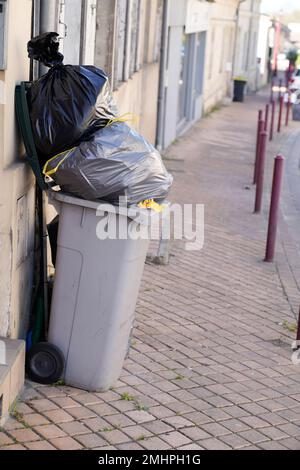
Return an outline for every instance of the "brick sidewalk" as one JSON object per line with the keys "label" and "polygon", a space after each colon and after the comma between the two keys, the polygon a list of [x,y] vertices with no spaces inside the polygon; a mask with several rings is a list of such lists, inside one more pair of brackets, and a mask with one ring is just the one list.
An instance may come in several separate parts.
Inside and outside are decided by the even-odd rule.
{"label": "brick sidewalk", "polygon": [[[120,379],[113,389],[106,393],[88,393],[65,386],[47,387],[29,383],[0,437],[0,449],[173,449],[300,449],[300,369],[291,363],[291,339],[295,335],[287,330],[295,321],[287,294],[289,286],[296,297],[295,286],[284,285],[276,264],[263,263],[267,222],[265,215],[253,215],[254,191],[252,185],[255,125],[258,106],[264,102],[264,95],[249,98],[244,105],[236,104],[224,108],[198,123],[190,132],[167,152],[167,163],[176,180],[171,200],[182,203],[204,203],[206,212],[205,248],[198,252],[186,252],[184,242],[173,242],[169,266],[146,265],[137,311],[137,318],[130,356],[127,360]],[[281,145],[286,145],[295,130],[294,122],[270,148],[271,154]],[[285,259],[281,244],[278,245],[282,271],[285,267]]]}

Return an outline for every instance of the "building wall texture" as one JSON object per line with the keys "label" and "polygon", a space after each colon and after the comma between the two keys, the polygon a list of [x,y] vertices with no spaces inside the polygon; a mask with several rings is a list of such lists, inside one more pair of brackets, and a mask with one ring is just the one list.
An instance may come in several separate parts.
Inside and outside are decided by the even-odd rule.
{"label": "building wall texture", "polygon": [[16,127],[14,105],[14,93],[15,85],[22,80],[29,80],[29,63],[26,46],[31,34],[31,0],[10,0],[8,6],[7,41],[5,45],[7,56],[7,67],[4,71],[0,71],[0,212],[0,241],[1,253],[0,276],[0,335],[14,337],[24,336],[28,320],[30,305],[33,269],[34,227],[34,183],[32,175],[25,163],[20,158],[23,150],[20,145],[20,140]]}
{"label": "building wall texture", "polygon": [[210,5],[210,17],[206,51],[206,59],[204,93],[204,111],[206,112],[212,109],[214,106],[222,101],[224,97],[231,95],[232,81],[232,72],[234,65],[235,42],[237,11],[239,0],[218,0]]}

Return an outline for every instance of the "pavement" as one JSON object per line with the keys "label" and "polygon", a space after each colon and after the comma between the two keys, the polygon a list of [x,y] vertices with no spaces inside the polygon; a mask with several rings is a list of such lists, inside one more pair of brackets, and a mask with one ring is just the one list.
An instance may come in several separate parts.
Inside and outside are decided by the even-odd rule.
{"label": "pavement", "polygon": [[[112,389],[104,393],[88,393],[65,385],[45,386],[27,382],[21,398],[14,407],[5,428],[0,430],[0,450],[37,449],[161,450],[242,449],[300,449],[300,368],[291,361],[291,343],[294,338],[299,299],[299,253],[296,232],[299,224],[295,176],[299,170],[296,152],[300,123],[293,122],[268,145],[264,206],[263,213],[254,215],[254,188],[252,184],[257,112],[267,102],[267,92],[248,97],[245,103],[225,106],[200,121],[182,138],[169,148],[165,157],[167,165],[176,179],[170,200],[180,203],[205,204],[205,244],[201,251],[186,251],[184,240],[172,241],[169,265],[163,265],[147,262],[141,287],[131,350],[119,380]],[[274,155],[282,151],[287,157],[287,173],[283,195],[276,263],[264,263],[269,193]]]}

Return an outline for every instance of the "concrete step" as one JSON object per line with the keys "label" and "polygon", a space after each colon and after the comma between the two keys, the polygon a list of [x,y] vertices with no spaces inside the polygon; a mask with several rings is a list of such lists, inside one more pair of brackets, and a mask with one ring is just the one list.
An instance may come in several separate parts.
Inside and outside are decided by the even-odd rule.
{"label": "concrete step", "polygon": [[0,426],[3,426],[9,414],[10,407],[16,399],[23,388],[25,371],[25,342],[21,340],[13,340],[1,337],[0,338]]}

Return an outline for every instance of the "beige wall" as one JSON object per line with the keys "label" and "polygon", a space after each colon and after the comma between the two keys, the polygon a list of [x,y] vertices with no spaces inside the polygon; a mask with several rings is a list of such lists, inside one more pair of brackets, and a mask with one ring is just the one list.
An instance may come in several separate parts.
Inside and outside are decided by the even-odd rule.
{"label": "beige wall", "polygon": [[244,76],[248,81],[248,90],[254,91],[256,87],[258,69],[257,66],[257,47],[259,32],[260,10],[261,0],[247,0],[240,4],[239,18],[237,27],[237,14],[238,0],[217,0],[211,6],[210,24],[207,37],[205,81],[204,92],[204,111],[209,111],[217,104],[221,102],[225,96],[232,97],[232,75]]}
{"label": "beige wall", "polygon": [[29,64],[26,47],[31,31],[31,0],[9,0],[8,10],[7,69],[0,72],[0,239],[1,253],[0,276],[0,335],[15,337],[24,336],[26,330],[30,303],[32,280],[32,264],[34,233],[34,193],[33,178],[31,172],[19,158],[21,152],[20,141],[17,133],[14,106],[14,90],[17,82],[29,79]]}
{"label": "beige wall", "polygon": [[241,75],[246,77],[248,81],[248,88],[251,92],[256,90],[256,85],[258,72],[257,59],[257,47],[259,35],[260,13],[260,8],[261,0],[248,0],[240,5],[239,28],[237,42],[236,60],[235,75]]}
{"label": "beige wall", "polygon": [[138,118],[136,123],[128,123],[137,129],[150,143],[154,144],[156,136],[157,105],[159,77],[159,63],[151,63],[149,64],[145,64],[139,72],[135,73],[129,81],[123,83],[114,94],[120,115],[130,112],[131,113]]}
{"label": "beige wall", "polygon": [[114,96],[120,114],[131,113],[137,117],[137,124],[129,123],[145,136],[151,143],[155,144],[159,79],[159,47],[161,35],[162,0],[142,0],[139,24],[138,43],[138,68],[128,80],[116,83],[116,65],[118,52],[117,47],[117,22],[115,16],[117,12],[115,0],[104,0],[97,5],[102,7],[97,14],[97,28],[95,50],[95,64],[106,71],[115,87]]}
{"label": "beige wall", "polygon": [[234,47],[236,11],[239,0],[218,0],[211,5],[209,29],[207,35],[205,76],[204,81],[204,113],[210,110],[226,96],[230,96],[231,92],[231,81],[233,61]]}

